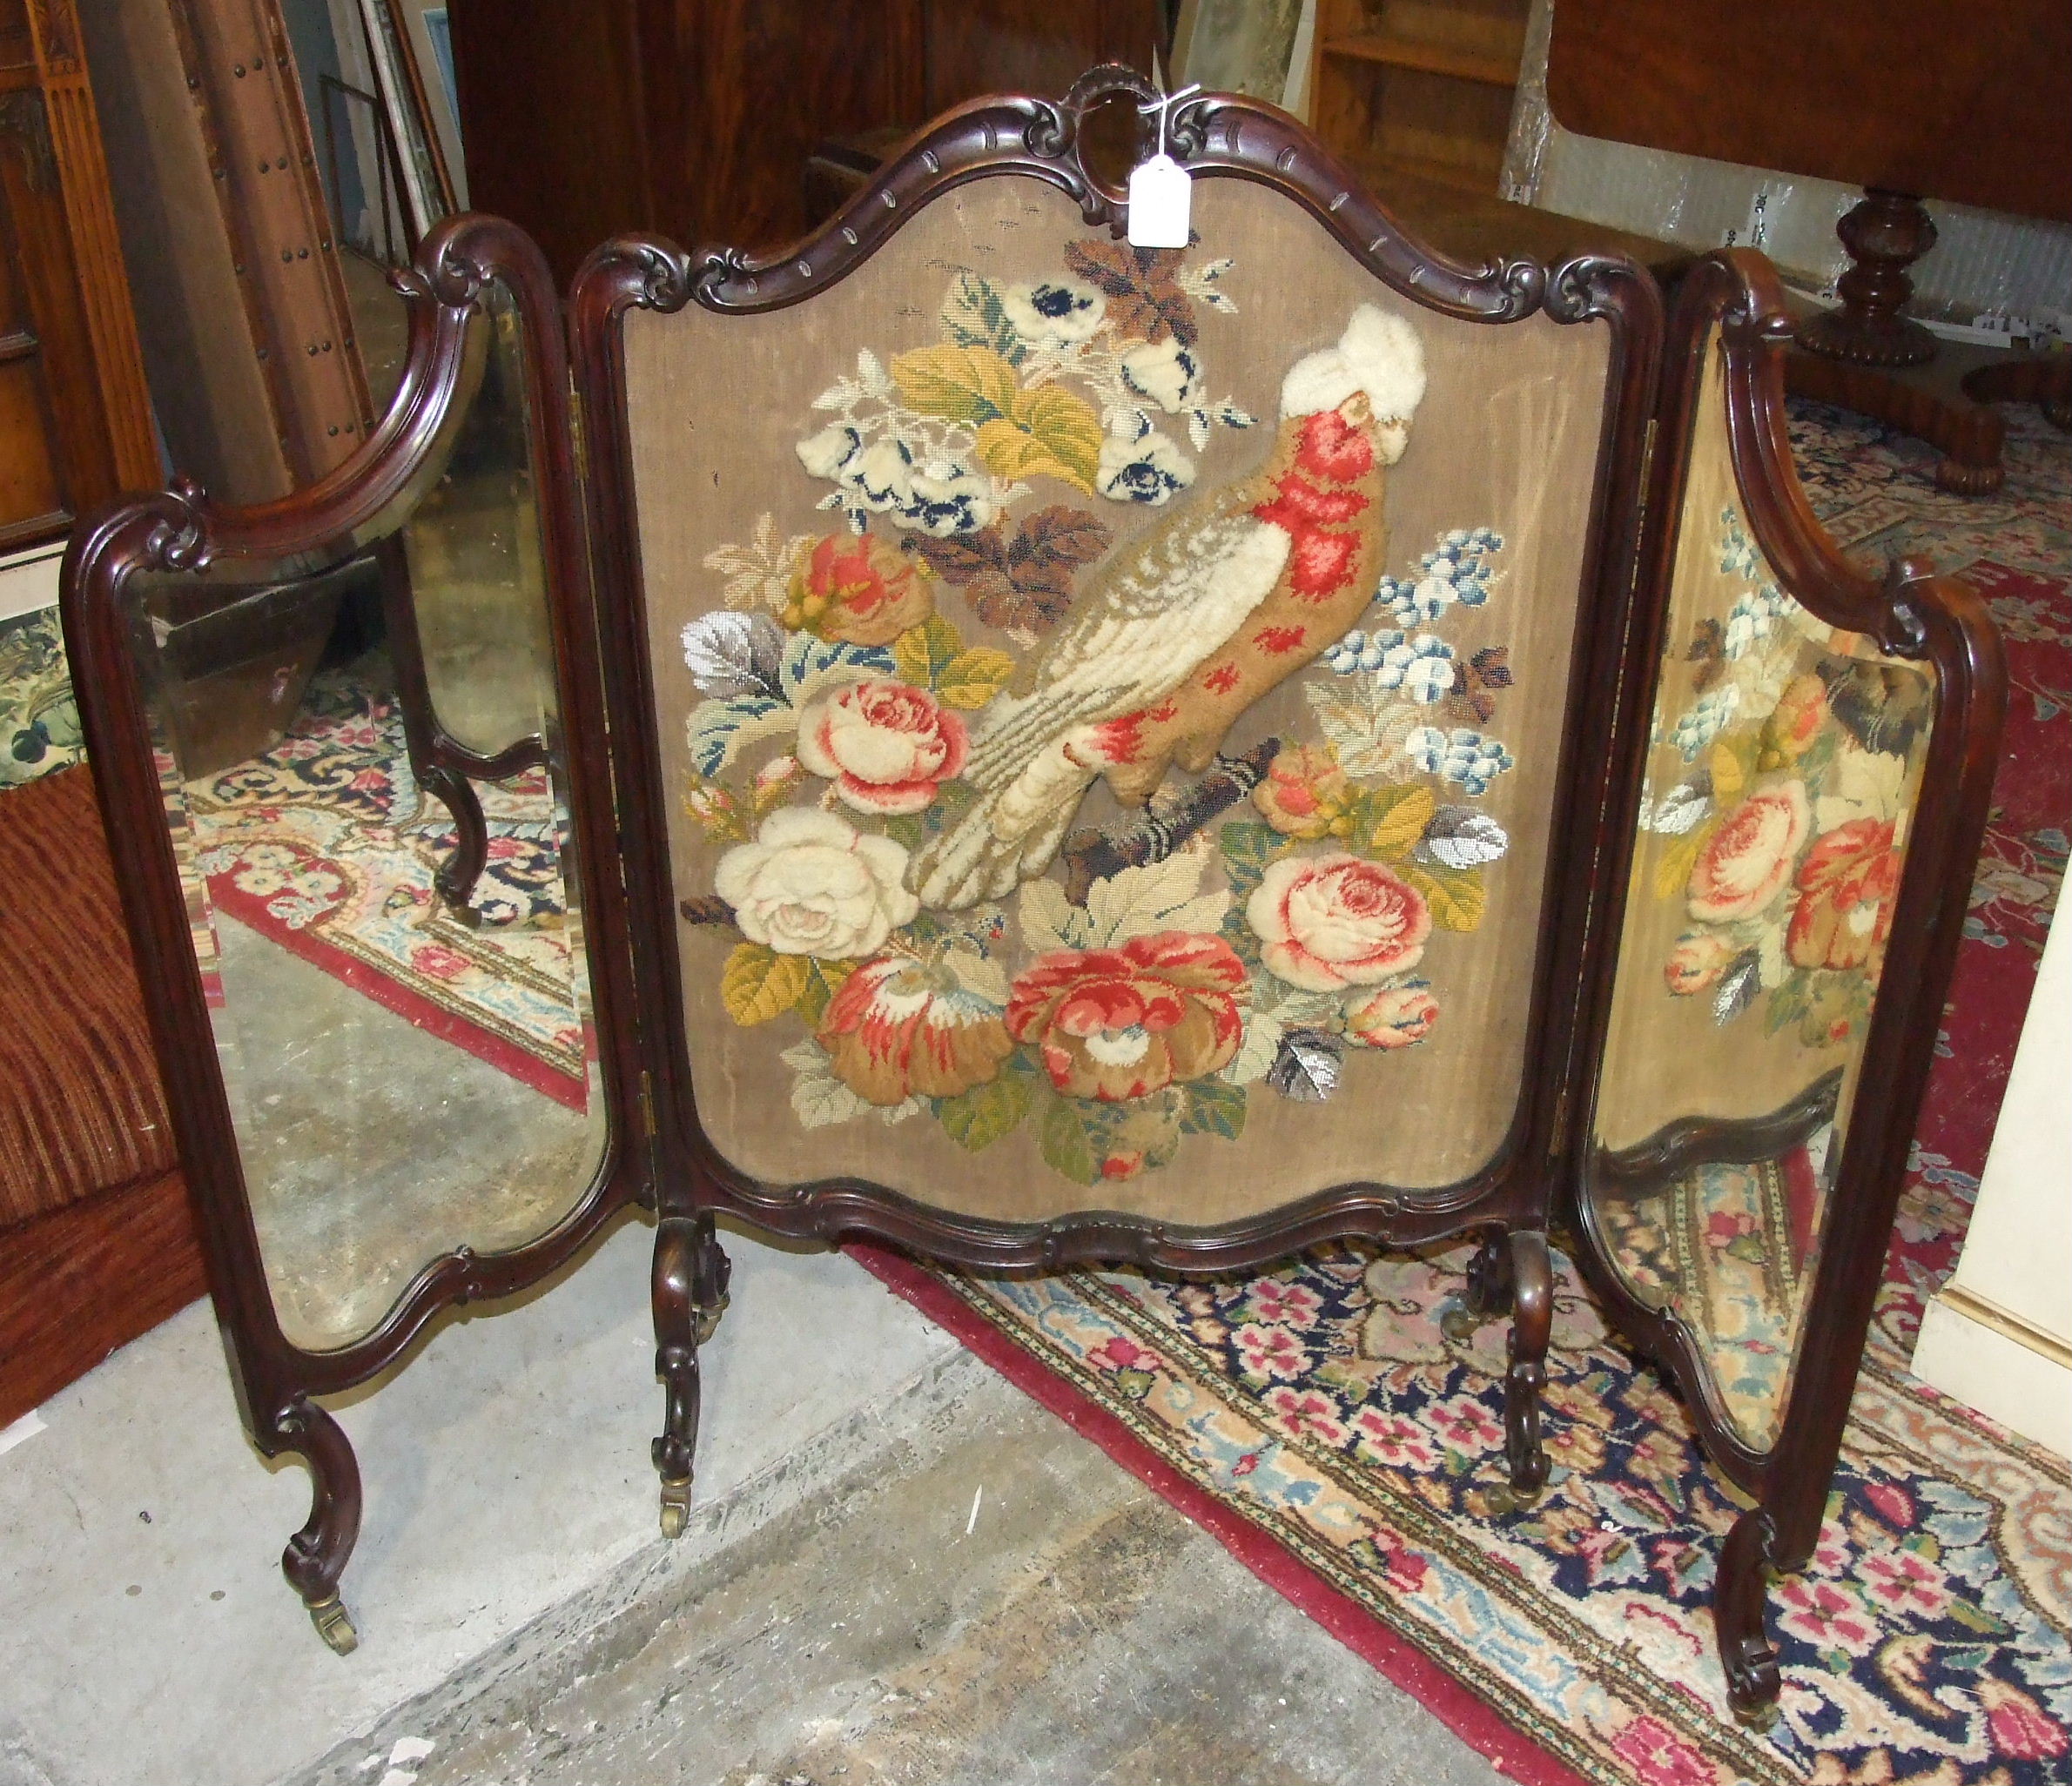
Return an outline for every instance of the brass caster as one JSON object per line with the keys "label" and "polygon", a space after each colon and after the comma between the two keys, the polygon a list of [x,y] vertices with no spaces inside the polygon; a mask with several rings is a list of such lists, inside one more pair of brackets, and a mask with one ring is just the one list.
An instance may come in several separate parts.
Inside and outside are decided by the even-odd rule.
{"label": "brass caster", "polygon": [[1487,1501],[1491,1514],[1503,1517],[1518,1512],[1529,1512],[1538,1504],[1544,1494],[1544,1486],[1527,1491],[1519,1491],[1506,1482],[1492,1487],[1488,1493]]}
{"label": "brass caster", "polygon": [[669,1541],[680,1538],[686,1528],[691,1485],[690,1477],[679,1482],[665,1482],[662,1485],[660,1507],[660,1528],[663,1537]]}
{"label": "brass caster", "polygon": [[1780,1715],[1779,1705],[1773,1701],[1766,1701],[1749,1707],[1734,1704],[1732,1708],[1736,1721],[1745,1728],[1759,1733],[1766,1733],[1776,1726]]}
{"label": "brass caster", "polygon": [[1456,1301],[1449,1304],[1442,1313],[1439,1323],[1443,1335],[1450,1341],[1458,1344],[1470,1343],[1483,1323],[1463,1303]]}
{"label": "brass caster", "polygon": [[700,1305],[695,1311],[694,1332],[696,1343],[702,1347],[711,1340],[722,1318],[730,1306],[730,1295],[723,1292],[716,1303],[709,1306]]}
{"label": "brass caster", "polygon": [[318,1634],[333,1651],[340,1655],[349,1655],[356,1649],[358,1642],[357,1631],[340,1597],[334,1594],[326,1600],[307,1605],[307,1611]]}

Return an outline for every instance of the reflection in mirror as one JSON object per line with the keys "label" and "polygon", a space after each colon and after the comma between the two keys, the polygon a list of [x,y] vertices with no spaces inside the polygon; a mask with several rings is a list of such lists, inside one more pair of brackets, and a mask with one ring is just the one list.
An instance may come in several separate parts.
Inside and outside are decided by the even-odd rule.
{"label": "reflection in mirror", "polygon": [[[606,1140],[565,779],[548,714],[551,673],[515,327],[479,320],[467,420],[451,432],[415,503],[330,561],[222,561],[200,575],[135,576],[124,587],[130,637],[151,715],[155,754],[260,1250],[283,1333],[299,1348],[333,1350],[371,1332],[424,1265],[449,1251],[507,1252],[552,1230],[590,1189]],[[412,743],[457,732],[483,755],[520,759],[494,780],[445,774]],[[464,849],[469,802],[480,810],[483,858],[464,907],[440,896],[436,878]]]}
{"label": "reflection in mirror", "polygon": [[1870,640],[1826,626],[1786,592],[1753,534],[1726,449],[1723,358],[1715,344],[1697,417],[1654,708],[1638,839],[1629,887],[1584,1212],[1603,1253],[1639,1302],[1675,1315],[1688,1333],[1724,1415],[1751,1449],[1775,1441],[1846,1138],[1933,716],[1933,678],[1919,665],[1884,655]]}

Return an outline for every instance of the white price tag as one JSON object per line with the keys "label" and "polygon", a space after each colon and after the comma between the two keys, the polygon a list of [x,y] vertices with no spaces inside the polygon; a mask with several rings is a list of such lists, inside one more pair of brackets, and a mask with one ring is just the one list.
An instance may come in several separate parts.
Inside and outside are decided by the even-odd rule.
{"label": "white price tag", "polygon": [[1191,228],[1191,178],[1184,167],[1162,152],[1137,165],[1131,175],[1128,190],[1127,239],[1134,247],[1160,249],[1185,248],[1188,244]]}

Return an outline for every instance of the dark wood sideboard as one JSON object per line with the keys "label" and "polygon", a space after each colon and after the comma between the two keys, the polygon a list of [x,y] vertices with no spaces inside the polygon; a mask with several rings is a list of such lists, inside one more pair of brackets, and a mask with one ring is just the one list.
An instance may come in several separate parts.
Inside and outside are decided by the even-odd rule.
{"label": "dark wood sideboard", "polygon": [[807,161],[823,143],[872,131],[908,130],[962,100],[999,91],[1063,91],[1087,65],[1117,60],[1147,68],[1167,38],[1161,0],[993,0],[956,7],[901,0],[532,0],[516,10],[496,0],[454,0],[450,14],[471,203],[515,222],[541,245],[560,286],[601,238],[629,230],[663,231],[681,240],[755,245],[791,241],[811,226],[803,179]]}

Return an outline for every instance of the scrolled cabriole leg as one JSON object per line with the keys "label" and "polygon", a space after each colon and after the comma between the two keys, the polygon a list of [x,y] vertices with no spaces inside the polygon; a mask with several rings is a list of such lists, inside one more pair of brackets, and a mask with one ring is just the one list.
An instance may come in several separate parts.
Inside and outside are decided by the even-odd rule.
{"label": "scrolled cabriole leg", "polygon": [[703,1220],[703,1232],[694,1283],[695,1337],[701,1347],[711,1340],[722,1318],[730,1305],[731,1260],[718,1242],[712,1219],[709,1216]]}
{"label": "scrolled cabriole leg", "polygon": [[342,1655],[357,1648],[357,1632],[340,1598],[339,1581],[356,1542],[361,1517],[361,1484],[356,1460],[344,1432],[325,1409],[298,1395],[274,1420],[272,1451],[292,1451],[303,1458],[313,1476],[313,1507],[306,1525],[289,1540],[280,1560],[284,1575],[302,1598],[318,1633],[333,1650]]}
{"label": "scrolled cabriole leg", "polygon": [[476,789],[469,778],[443,764],[431,764],[425,767],[420,777],[447,808],[456,829],[454,854],[434,871],[434,888],[454,919],[470,927],[479,926],[481,914],[471,903],[477,883],[487,865],[488,840],[486,817]]}
{"label": "scrolled cabriole leg", "polygon": [[1485,1235],[1468,1264],[1463,1299],[1448,1306],[1441,1316],[1441,1329],[1448,1339],[1459,1344],[1469,1341],[1481,1325],[1509,1313],[1512,1304],[1513,1279],[1508,1236],[1500,1231]]}
{"label": "scrolled cabriole leg", "polygon": [[1717,1644],[1726,1676],[1730,1702],[1737,1718],[1758,1729],[1766,1729],[1777,1720],[1779,1682],[1777,1655],[1767,1636],[1766,1620],[1769,1574],[1773,1567],[1774,1531],[1768,1512],[1759,1508],[1743,1514],[1732,1528],[1722,1548],[1714,1592],[1713,1608]]}
{"label": "scrolled cabriole leg", "polygon": [[1509,1484],[1509,1508],[1530,1507],[1545,1487],[1550,1470],[1540,1434],[1540,1402],[1545,1380],[1544,1362],[1551,1341],[1552,1317],[1552,1272],[1545,1236],[1537,1230],[1519,1230],[1508,1236],[1512,1322],[1508,1341],[1504,1413]]}
{"label": "scrolled cabriole leg", "polygon": [[730,1266],[717,1243],[710,1215],[664,1217],[658,1225],[651,1285],[654,1320],[657,1344],[656,1369],[665,1387],[664,1431],[653,1441],[652,1457],[660,1478],[660,1522],[665,1539],[680,1536],[687,1522],[702,1398],[698,1346],[710,1336],[726,1304]]}

